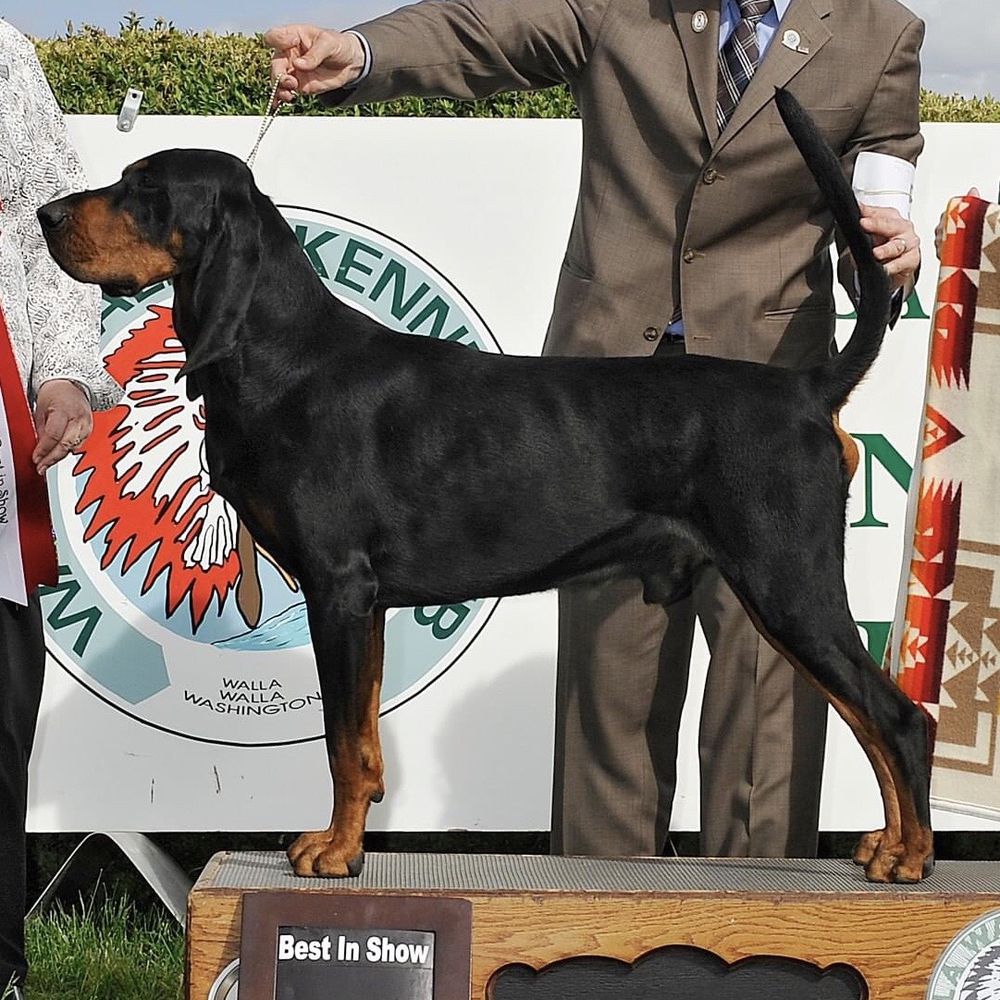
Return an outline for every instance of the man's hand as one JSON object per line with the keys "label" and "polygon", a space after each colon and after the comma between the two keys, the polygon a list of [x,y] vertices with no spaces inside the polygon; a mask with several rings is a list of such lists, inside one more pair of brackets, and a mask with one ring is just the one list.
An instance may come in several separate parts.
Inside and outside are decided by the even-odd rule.
{"label": "man's hand", "polygon": [[920,261],[920,241],[911,222],[901,216],[897,209],[891,208],[866,206],[861,204],[861,225],[874,239],[874,255],[883,265],[894,289],[912,286]]}
{"label": "man's hand", "polygon": [[34,417],[38,441],[32,457],[40,476],[82,443],[91,432],[93,424],[90,403],[84,391],[74,382],[63,379],[53,379],[43,383],[38,392]]}
{"label": "man's hand", "polygon": [[[941,247],[944,241],[945,235],[945,228],[947,220],[947,210],[942,215],[935,229],[935,251],[939,261],[941,256]],[[967,196],[978,199],[981,197],[978,187],[971,187]]]}
{"label": "man's hand", "polygon": [[316,95],[348,85],[358,78],[364,67],[365,55],[363,47],[356,35],[310,25],[294,24],[271,28],[264,36],[264,41],[274,52],[271,65],[271,80],[279,84],[275,100],[280,103],[292,101],[297,94]]}

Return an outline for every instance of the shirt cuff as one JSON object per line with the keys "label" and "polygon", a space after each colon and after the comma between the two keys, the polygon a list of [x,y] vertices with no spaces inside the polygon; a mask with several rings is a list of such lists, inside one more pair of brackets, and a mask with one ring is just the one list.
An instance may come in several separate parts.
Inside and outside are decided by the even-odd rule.
{"label": "shirt cuff", "polygon": [[364,63],[361,71],[356,79],[341,89],[350,89],[357,86],[370,74],[372,67],[372,55],[370,45],[366,37],[357,31],[350,29],[344,33],[353,35],[359,40],[364,52]]}

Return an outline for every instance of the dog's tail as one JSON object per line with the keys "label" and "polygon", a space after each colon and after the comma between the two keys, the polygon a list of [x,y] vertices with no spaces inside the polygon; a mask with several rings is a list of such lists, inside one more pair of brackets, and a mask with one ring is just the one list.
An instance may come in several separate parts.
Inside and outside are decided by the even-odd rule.
{"label": "dog's tail", "polygon": [[889,320],[891,297],[889,281],[882,266],[874,256],[871,239],[860,226],[860,211],[855,197],[838,159],[808,114],[789,91],[779,88],[776,92],[776,101],[781,117],[831,209],[834,218],[850,249],[857,269],[859,288],[856,325],[850,339],[841,352],[813,370],[817,389],[832,411],[838,410],[865,375],[878,355]]}

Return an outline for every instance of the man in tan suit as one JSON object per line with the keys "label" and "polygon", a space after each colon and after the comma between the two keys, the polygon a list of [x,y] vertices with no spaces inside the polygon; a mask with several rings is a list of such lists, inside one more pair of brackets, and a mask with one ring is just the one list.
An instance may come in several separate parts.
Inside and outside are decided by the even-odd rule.
{"label": "man in tan suit", "polygon": [[[601,356],[677,351],[785,365],[807,365],[826,357],[833,347],[832,221],[780,119],[772,97],[776,86],[788,86],[811,113],[850,171],[857,153],[868,149],[915,161],[922,147],[918,112],[921,21],[892,0],[516,0],[426,0],[342,33],[299,24],[268,31],[280,101],[304,92],[341,106],[411,95],[477,98],[503,91],[569,84],[583,119],[583,161],[579,198],[544,350],[550,354]],[[710,570],[695,581],[692,596],[666,608],[642,604],[638,582],[561,591],[552,849],[569,854],[657,855],[665,848],[675,780],[676,742],[695,617],[699,615],[712,653],[701,726],[702,852],[712,856],[807,856],[815,853],[827,705],[759,636],[718,574]],[[865,210],[865,222],[898,289],[909,286],[919,261],[918,241],[910,223],[891,210]],[[841,277],[852,290],[854,275],[845,259]]]}

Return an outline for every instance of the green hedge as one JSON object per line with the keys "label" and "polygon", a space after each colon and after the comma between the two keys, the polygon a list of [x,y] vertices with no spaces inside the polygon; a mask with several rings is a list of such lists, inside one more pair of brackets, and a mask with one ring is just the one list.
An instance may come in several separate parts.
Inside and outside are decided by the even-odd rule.
{"label": "green hedge", "polygon": [[[270,91],[269,52],[257,36],[184,32],[161,20],[146,28],[137,15],[129,15],[122,23],[118,37],[87,25],[75,31],[70,27],[64,37],[35,40],[40,60],[63,110],[71,114],[117,114],[128,86],[144,90],[143,114],[262,115]],[[577,116],[574,101],[564,86],[540,92],[508,94],[481,101],[467,102],[444,99],[407,99],[340,111],[323,108],[317,101],[300,101],[295,113],[408,116],[561,118]]]}
{"label": "green hedge", "polygon": [[957,95],[941,95],[922,89],[921,96],[921,119],[926,122],[958,122],[991,123],[1000,122],[1000,101],[988,95],[983,98],[967,98]]}
{"label": "green hedge", "polygon": [[[142,110],[145,114],[261,115],[269,90],[268,54],[259,37],[232,34],[196,33],[178,30],[170,23],[159,19],[147,28],[138,15],[130,14],[122,22],[117,37],[87,25],[77,30],[69,25],[64,37],[36,40],[40,59],[61,105],[68,114],[116,114],[127,87],[134,86],[145,92]],[[575,102],[564,86],[544,91],[504,95],[483,101],[465,102],[443,99],[408,99],[341,111],[324,110],[316,101],[303,101],[297,113],[403,116],[576,118]],[[1000,102],[990,97],[968,99],[923,91],[921,97],[923,121],[1000,122]]]}

